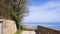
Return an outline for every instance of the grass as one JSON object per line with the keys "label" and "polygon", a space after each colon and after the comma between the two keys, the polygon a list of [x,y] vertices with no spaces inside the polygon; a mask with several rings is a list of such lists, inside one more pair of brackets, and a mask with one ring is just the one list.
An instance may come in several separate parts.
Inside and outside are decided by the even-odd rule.
{"label": "grass", "polygon": [[18,31],[14,34],[21,34],[23,30],[16,30]]}

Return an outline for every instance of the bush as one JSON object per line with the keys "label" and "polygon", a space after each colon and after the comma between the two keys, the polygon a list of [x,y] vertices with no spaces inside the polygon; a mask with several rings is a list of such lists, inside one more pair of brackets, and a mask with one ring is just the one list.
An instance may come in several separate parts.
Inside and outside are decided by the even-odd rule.
{"label": "bush", "polygon": [[14,34],[21,34],[23,30],[16,30],[18,31]]}

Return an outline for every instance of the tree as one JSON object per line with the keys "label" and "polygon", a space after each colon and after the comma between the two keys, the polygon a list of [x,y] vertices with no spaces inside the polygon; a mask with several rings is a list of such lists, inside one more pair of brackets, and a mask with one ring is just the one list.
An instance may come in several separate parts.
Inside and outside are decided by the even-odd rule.
{"label": "tree", "polygon": [[27,15],[28,11],[28,9],[26,7],[26,0],[0,0],[0,16],[4,19],[10,19],[15,21],[17,26],[17,28],[18,30],[20,26],[19,25],[19,24],[22,20],[25,15]]}

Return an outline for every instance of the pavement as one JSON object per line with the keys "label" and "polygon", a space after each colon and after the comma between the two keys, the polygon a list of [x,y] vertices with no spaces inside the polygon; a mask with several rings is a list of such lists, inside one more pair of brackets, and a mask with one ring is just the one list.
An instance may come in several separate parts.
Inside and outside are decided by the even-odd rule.
{"label": "pavement", "polygon": [[36,34],[35,31],[23,31],[22,34]]}

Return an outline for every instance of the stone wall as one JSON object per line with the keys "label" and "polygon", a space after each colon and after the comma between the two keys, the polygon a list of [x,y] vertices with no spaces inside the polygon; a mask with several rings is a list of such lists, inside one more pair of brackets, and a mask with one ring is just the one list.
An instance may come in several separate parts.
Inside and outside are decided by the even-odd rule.
{"label": "stone wall", "polygon": [[3,22],[3,34],[14,34],[17,30],[15,22],[12,20],[2,20]]}

